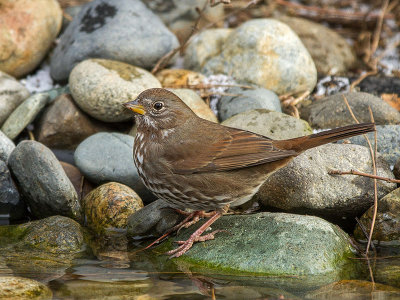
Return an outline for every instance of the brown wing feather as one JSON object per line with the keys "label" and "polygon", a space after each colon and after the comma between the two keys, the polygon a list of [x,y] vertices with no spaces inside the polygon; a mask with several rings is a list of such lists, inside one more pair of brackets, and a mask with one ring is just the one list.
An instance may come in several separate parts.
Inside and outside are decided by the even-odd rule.
{"label": "brown wing feather", "polygon": [[195,159],[186,160],[182,159],[174,162],[172,168],[175,173],[184,174],[198,173],[212,171],[224,171],[238,169],[263,164],[263,163],[275,161],[296,155],[296,151],[279,149],[273,145],[273,141],[266,137],[249,132],[235,129],[226,130],[227,135],[221,140],[210,145],[205,145],[202,149],[198,149],[198,153]]}

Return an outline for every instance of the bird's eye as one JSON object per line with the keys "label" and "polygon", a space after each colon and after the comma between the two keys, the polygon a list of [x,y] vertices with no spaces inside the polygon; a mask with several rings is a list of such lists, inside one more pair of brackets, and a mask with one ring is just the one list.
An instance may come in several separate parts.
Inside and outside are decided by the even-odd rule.
{"label": "bird's eye", "polygon": [[160,110],[164,107],[164,104],[161,102],[155,102],[153,105],[154,109],[159,111]]}

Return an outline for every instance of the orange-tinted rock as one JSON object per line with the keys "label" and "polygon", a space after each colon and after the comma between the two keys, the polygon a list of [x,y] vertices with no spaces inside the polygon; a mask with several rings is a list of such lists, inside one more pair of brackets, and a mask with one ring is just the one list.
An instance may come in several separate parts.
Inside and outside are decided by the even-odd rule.
{"label": "orange-tinted rock", "polygon": [[57,0],[0,0],[0,70],[16,77],[22,76],[30,72],[40,63],[47,53],[52,43],[60,31],[62,19],[62,12]]}
{"label": "orange-tinted rock", "polygon": [[69,94],[63,94],[56,99],[46,110],[43,114],[39,122],[37,133],[37,140],[49,147],[59,149],[74,149],[82,141],[89,136],[102,131],[107,131],[106,127],[98,121],[93,119],[79,109]]}
{"label": "orange-tinted rock", "polygon": [[116,182],[110,182],[100,186],[91,192],[84,198],[82,203],[87,220],[88,227],[99,234],[103,233],[105,230],[115,228],[125,228],[127,225],[127,218],[132,214],[143,207],[143,203],[140,197],[129,187]]}
{"label": "orange-tinted rock", "polygon": [[165,69],[155,74],[158,80],[159,80],[163,87],[168,88],[184,88],[190,85],[198,85],[203,83],[205,76],[200,73],[188,70],[182,69]]}

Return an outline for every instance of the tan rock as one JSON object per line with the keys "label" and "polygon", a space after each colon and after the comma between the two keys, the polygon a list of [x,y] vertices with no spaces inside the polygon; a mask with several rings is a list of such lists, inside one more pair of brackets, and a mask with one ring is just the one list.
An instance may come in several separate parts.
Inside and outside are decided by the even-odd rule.
{"label": "tan rock", "polygon": [[134,100],[142,91],[151,88],[161,88],[161,83],[151,73],[141,68],[128,64],[117,61],[102,59],[88,59],[75,66],[71,72],[69,78],[69,86],[73,97],[78,106],[84,111],[96,119],[106,122],[117,122],[131,120],[133,115],[121,104]]}
{"label": "tan rock", "polygon": [[291,29],[298,35],[312,57],[317,69],[318,73],[333,75],[343,74],[347,72],[347,70],[355,65],[356,61],[356,57],[354,52],[351,47],[344,38],[332,30],[324,26],[317,23],[300,18],[290,17],[285,16],[279,20],[290,26]]}
{"label": "tan rock", "polygon": [[61,28],[62,18],[62,12],[57,0],[37,0],[33,1],[27,0],[0,0],[0,70],[16,77],[23,76],[31,71],[42,61]]}

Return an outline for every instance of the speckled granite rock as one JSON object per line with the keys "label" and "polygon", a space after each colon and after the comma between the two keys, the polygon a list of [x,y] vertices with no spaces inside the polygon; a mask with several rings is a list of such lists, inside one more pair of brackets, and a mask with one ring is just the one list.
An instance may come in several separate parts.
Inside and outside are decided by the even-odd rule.
{"label": "speckled granite rock", "polygon": [[[345,218],[353,218],[361,214],[372,205],[374,197],[373,181],[368,178],[350,175],[339,176],[329,175],[328,172],[332,170],[341,170],[345,171],[353,169],[367,173],[372,173],[372,167],[369,149],[363,146],[346,144],[328,144],[308,150],[297,157],[286,166],[272,174],[261,187],[256,197],[265,206],[277,208],[281,210],[305,214],[312,214],[339,221]],[[377,163],[377,175],[385,177],[394,178],[389,166],[378,154]],[[396,188],[396,184],[378,181],[378,198],[382,197]]]}

